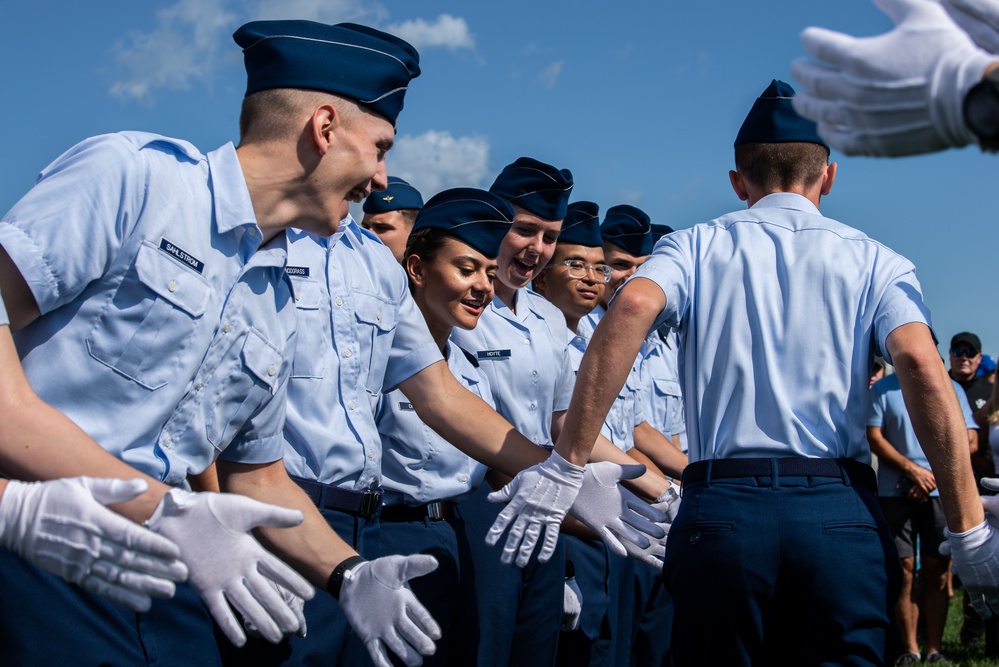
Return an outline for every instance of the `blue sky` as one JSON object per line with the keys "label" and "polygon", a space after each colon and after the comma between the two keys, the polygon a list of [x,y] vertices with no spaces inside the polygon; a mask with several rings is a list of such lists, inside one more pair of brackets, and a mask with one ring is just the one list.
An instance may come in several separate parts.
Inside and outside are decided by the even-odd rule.
{"label": "blue sky", "polygon": [[[230,35],[244,21],[261,18],[306,18],[331,22],[350,20],[370,24],[410,39],[421,51],[423,75],[413,82],[399,123],[397,143],[389,157],[389,173],[409,179],[428,197],[446,186],[487,186],[504,165],[526,154],[574,171],[574,199],[593,199],[603,208],[632,202],[658,221],[681,229],[743,206],[729,188],[727,173],[732,166],[732,140],[753,100],[774,77],[790,81],[790,60],[803,55],[798,33],[806,26],[819,25],[860,36],[887,31],[891,22],[868,0],[821,3],[796,0],[676,2],[617,0],[609,2],[505,2],[309,0],[0,0],[1,119],[0,206],[5,211],[30,187],[38,171],[68,147],[87,136],[124,129],[146,130],[187,139],[206,151],[237,138],[237,118],[245,81],[241,55]],[[841,163],[837,184],[821,207],[826,214],[858,228],[912,259],[917,269],[944,353],[951,334],[967,329],[980,334],[986,352],[999,353],[999,305],[988,296],[995,278],[996,184],[999,160],[971,148],[928,156],[891,160],[832,156]]]}

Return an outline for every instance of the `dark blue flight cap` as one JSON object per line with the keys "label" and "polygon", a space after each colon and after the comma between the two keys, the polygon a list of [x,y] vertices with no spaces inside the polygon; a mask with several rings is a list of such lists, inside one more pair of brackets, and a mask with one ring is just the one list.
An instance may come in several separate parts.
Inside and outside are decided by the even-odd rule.
{"label": "dark blue flight cap", "polygon": [[652,223],[651,226],[651,233],[653,244],[657,243],[663,236],[673,233],[675,230],[671,227],[667,225]]}
{"label": "dark blue flight cap", "polygon": [[417,215],[411,234],[423,228],[434,228],[444,230],[450,235],[467,244],[490,259],[494,259],[498,256],[501,243],[512,225],[514,214],[513,206],[504,199],[484,190],[472,188],[455,188],[440,192],[429,200]]}
{"label": "dark blue flight cap", "polygon": [[618,246],[630,254],[636,256],[642,256],[650,254],[654,244],[652,239],[650,219],[648,215],[636,207],[626,204],[611,207],[607,210],[604,222],[600,229],[603,241],[611,243]]}
{"label": "dark blue flight cap", "polygon": [[243,50],[247,77],[247,94],[274,88],[297,88],[323,91],[349,98],[395,125],[398,116],[403,107],[404,95],[410,81],[420,74],[418,52],[408,43],[394,36],[366,26],[348,23],[330,25],[304,20],[277,20],[273,21],[256,21],[245,24],[234,33],[233,38]]}
{"label": "dark blue flight cap", "polygon": [[567,210],[558,239],[558,244],[574,244],[589,247],[602,247],[602,240],[600,230],[599,209],[598,205],[592,202],[584,201],[579,201],[568,205]]}
{"label": "dark blue flight cap", "polygon": [[424,205],[421,193],[403,179],[396,177],[388,177],[388,185],[385,191],[373,192],[366,198],[362,208],[364,213],[370,213],[374,214],[400,210],[412,209],[420,210]]}
{"label": "dark blue flight cap", "polygon": [[754,104],[742,125],[735,141],[735,145],[746,143],[775,143],[802,142],[815,143],[829,148],[818,134],[816,123],[801,116],[794,110],[791,99],[796,91],[787,83],[774,79]]}
{"label": "dark blue flight cap", "polygon": [[503,169],[488,191],[546,220],[561,220],[565,218],[568,201],[573,185],[573,177],[568,169],[559,170],[552,166],[531,158],[521,157]]}

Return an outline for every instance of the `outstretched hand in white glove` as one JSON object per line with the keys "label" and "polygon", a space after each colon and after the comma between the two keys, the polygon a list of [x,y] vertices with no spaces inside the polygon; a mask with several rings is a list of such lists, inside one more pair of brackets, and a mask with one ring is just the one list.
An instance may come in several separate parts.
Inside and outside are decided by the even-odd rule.
{"label": "outstretched hand in white glove", "polygon": [[[999,496],[985,496],[981,498],[986,514],[986,521],[966,532],[952,533],[949,529],[945,529],[946,540],[939,548],[941,554],[952,558],[954,572],[958,574],[975,610],[984,618],[989,618],[994,613],[999,613],[999,531]],[[982,487],[999,492],[999,478],[982,478]]]}

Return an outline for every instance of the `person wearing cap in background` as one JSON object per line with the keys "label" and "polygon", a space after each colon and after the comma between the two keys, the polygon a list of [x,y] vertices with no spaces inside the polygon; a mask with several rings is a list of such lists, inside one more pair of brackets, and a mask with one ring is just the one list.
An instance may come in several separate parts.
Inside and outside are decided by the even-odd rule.
{"label": "person wearing cap in background", "polygon": [[857,38],[817,27],[806,28],[801,37],[806,52],[818,62],[799,57],[790,67],[802,90],[794,102],[799,113],[818,122],[818,132],[832,147],[851,155],[898,156],[926,153],[975,143],[988,152],[999,151],[999,6],[993,0],[874,0],[895,24],[891,31],[875,37]]}
{"label": "person wearing cap in background", "polygon": [[[515,210],[514,221],[500,248],[494,298],[473,331],[455,330],[452,337],[462,348],[474,354],[490,384],[497,410],[538,446],[549,446],[562,423],[574,380],[568,352],[569,337],[563,316],[556,308],[527,287],[552,257],[573,184],[571,172],[523,156],[504,168],[489,190],[510,202]],[[518,526],[513,526],[502,551],[494,547],[501,537],[514,501],[502,510],[488,500],[506,500],[532,478],[516,479],[508,484],[496,469],[486,475],[492,488],[504,487],[487,499],[486,484],[460,507],[475,565],[474,581],[462,596],[476,606],[476,613],[464,613],[454,636],[465,638],[455,657],[461,664],[554,664],[564,596],[564,540],[553,541],[558,528],[550,526],[546,537],[547,557],[531,556],[531,550],[517,547]],[[658,549],[658,539],[628,539],[615,528],[613,537],[597,524],[587,523],[619,553],[647,559]],[[545,474],[558,478],[573,476],[585,460],[573,466],[554,452],[546,463]],[[623,488],[604,479],[601,486],[621,496],[623,513],[630,514]],[[593,507],[582,495],[573,506],[574,517],[579,507]],[[574,499],[567,497],[549,500],[557,506],[568,506]],[[618,467],[615,479],[637,471]],[[514,560],[524,571],[507,567]],[[619,524],[621,516],[607,516]]]}
{"label": "person wearing cap in background", "polygon": [[[897,619],[902,646],[896,665],[913,665],[922,662],[917,634],[917,622],[922,619],[926,634],[926,663],[949,663],[941,652],[948,607],[948,586],[949,558],[941,557],[939,547],[944,538],[945,520],[934,475],[912,428],[912,421],[903,399],[898,376],[892,373],[874,384],[871,390],[867,419],[867,438],[872,452],[878,459],[878,503],[887,521],[902,562],[902,587],[896,606]],[[976,437],[977,426],[966,397],[958,384],[952,380],[970,441]],[[915,590],[917,537],[920,551],[920,586]]]}
{"label": "person wearing cap in background", "polygon": [[976,373],[979,377],[983,377],[991,384],[995,384],[996,373],[997,365],[995,360],[991,355],[983,354],[978,370]]}
{"label": "person wearing cap in background", "polygon": [[424,204],[421,193],[404,180],[397,177],[388,177],[388,185],[385,190],[371,193],[364,202],[361,226],[374,234],[391,250],[398,261],[402,262],[407,240],[416,218],[417,214]]}
{"label": "person wearing cap in background", "polygon": [[[233,36],[243,51],[248,76],[237,149],[229,143],[205,156],[187,142],[152,134],[125,132],[87,139],[57,159],[0,223],[0,281],[25,374],[41,398],[76,422],[108,452],[105,456],[65,455],[54,442],[41,446],[23,475],[38,478],[75,475],[144,477],[150,490],[118,508],[176,542],[190,571],[189,586],[179,586],[174,600],[154,603],[150,613],[137,615],[69,587],[21,563],[3,558],[0,640],[8,664],[89,663],[219,665],[208,609],[230,641],[242,643],[245,636],[229,605],[270,642],[305,629],[300,615],[275,586],[301,599],[314,594],[308,582],[256,543],[251,528],[317,586],[325,587],[337,563],[354,553],[330,530],[285,473],[281,458],[286,389],[297,332],[292,286],[285,275],[286,229],[293,223],[325,236],[335,232],[343,206],[385,186],[384,160],[409,81],[419,73],[417,52],[406,42],[364,26],[269,20],[244,25]],[[187,492],[188,477],[202,474],[217,458],[221,489],[248,493],[279,508],[238,495]],[[401,593],[359,575],[349,587],[357,598],[395,601]],[[312,550],[286,528],[304,521],[300,528],[320,547]],[[383,618],[371,642],[396,631],[391,619]]]}
{"label": "person wearing cap in background", "polygon": [[934,469],[948,521],[955,565],[983,592],[995,593],[988,579],[998,543],[977,499],[966,453],[967,434],[950,380],[939,361],[912,263],[857,231],[820,215],[817,205],[832,188],[837,169],[813,124],[793,112],[791,86],[774,80],[754,104],[735,139],[736,170],[729,173],[734,191],[751,207],[669,235],[617,295],[593,335],[581,367],[578,382],[557,449],[574,462],[584,458],[649,331],[666,324],[679,330],[682,344],[685,402],[691,462],[683,473],[683,499],[671,530],[663,576],[675,606],[671,651],[675,664],[884,664],[895,656],[894,605],[901,577],[898,556],[876,501],[876,482],[863,429],[873,349],[880,349],[897,370],[916,433]]}

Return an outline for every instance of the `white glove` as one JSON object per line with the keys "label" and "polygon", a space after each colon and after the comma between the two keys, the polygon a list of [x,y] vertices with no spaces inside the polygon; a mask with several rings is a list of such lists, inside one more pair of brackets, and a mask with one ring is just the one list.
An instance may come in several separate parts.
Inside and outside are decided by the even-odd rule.
{"label": "white glove", "polygon": [[187,579],[187,567],[179,561],[180,550],[174,543],[107,509],[105,505],[128,501],[145,492],[149,485],[142,479],[123,480],[78,477],[38,483],[8,482],[0,501],[0,544],[37,566],[87,590],[107,597],[136,611],[148,611],[154,597],[170,598],[175,592],[175,583]]}
{"label": "white glove", "polygon": [[564,591],[562,619],[560,629],[566,632],[572,632],[578,627],[581,613],[582,594],[574,577],[564,579]]}
{"label": "white glove", "polygon": [[999,3],[994,0],[942,0],[941,3],[949,15],[972,39],[978,46],[993,54],[999,54]]}
{"label": "white glove", "polygon": [[[999,612],[999,535],[996,530],[999,525],[999,496],[983,496],[981,500],[986,511],[986,521],[968,531],[961,533],[952,533],[949,529],[945,529],[944,533],[947,540],[940,545],[939,551],[942,555],[951,557],[953,561],[952,569],[958,574],[975,610],[984,618],[990,618],[993,612]],[[983,478],[981,482],[983,487],[993,490],[999,490],[999,478]]]}
{"label": "white glove", "polygon": [[676,518],[679,508],[681,500],[681,487],[671,480],[670,486],[666,491],[655,500],[652,506],[662,512],[667,516],[667,521],[665,527],[668,533],[669,527]]}
{"label": "white glove", "polygon": [[538,562],[547,562],[555,550],[561,523],[576,497],[583,480],[584,468],[570,463],[553,450],[548,460],[522,471],[502,489],[489,494],[488,499],[493,502],[507,502],[507,506],[502,510],[487,534],[486,543],[491,546],[498,542],[511,520],[516,519],[511,527],[500,558],[504,564],[510,564],[516,555],[516,562],[519,567],[526,566],[544,527],[545,537],[538,555]]}
{"label": "white glove", "polygon": [[963,121],[962,106],[967,91],[982,78],[985,68],[997,58],[979,49],[933,0],[874,0],[897,24],[890,33],[868,38],[856,38],[820,28],[807,28],[802,34],[804,49],[821,63],[799,58],[792,63],[792,74],[804,89],[792,99],[796,111],[818,122],[818,133],[832,146],[848,154],[895,156],[930,152],[966,145],[976,140]]}
{"label": "white glove", "polygon": [[190,583],[197,591],[221,629],[235,646],[243,646],[245,635],[230,608],[229,603],[269,641],[277,643],[283,635],[300,632],[300,620],[271,584],[276,583],[303,599],[310,599],[315,592],[309,583],[258,543],[249,531],[258,526],[289,527],[297,525],[303,520],[301,512],[266,504],[237,494],[195,493],[172,488],[164,497],[147,524],[153,530],[172,539],[180,547],[181,557],[190,569]]}
{"label": "white glove", "polygon": [[620,481],[640,477],[646,470],[645,466],[640,464],[624,466],[610,462],[599,462],[586,465],[582,487],[569,513],[599,535],[612,553],[622,557],[629,556],[655,567],[662,567],[666,548],[662,540],[667,532],[658,524],[666,522],[667,516],[620,485]]}
{"label": "white glove", "polygon": [[[272,586],[295,615],[299,624],[299,628],[295,635],[303,638],[307,636],[307,623],[304,613],[304,608],[305,600],[282,586],[271,581],[267,582]],[[249,634],[258,637],[263,637],[250,618],[244,618],[244,626]]]}
{"label": "white glove", "polygon": [[339,597],[340,604],[351,626],[363,641],[376,667],[392,667],[387,650],[391,650],[409,666],[422,665],[422,655],[431,655],[436,651],[435,641],[441,638],[440,627],[411,591],[406,582],[434,571],[439,565],[433,556],[419,554],[410,556],[392,555],[361,563],[345,573]]}

